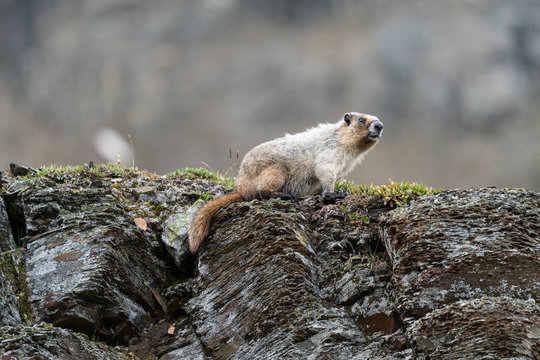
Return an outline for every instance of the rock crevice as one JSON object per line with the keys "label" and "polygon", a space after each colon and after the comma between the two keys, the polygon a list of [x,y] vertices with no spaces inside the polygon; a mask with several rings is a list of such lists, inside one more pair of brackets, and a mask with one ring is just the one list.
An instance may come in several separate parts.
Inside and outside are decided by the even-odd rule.
{"label": "rock crevice", "polygon": [[375,195],[357,195],[327,202],[317,196],[288,202],[280,199],[258,200],[230,205],[216,213],[209,236],[195,257],[188,252],[185,237],[190,210],[198,198],[215,196],[225,190],[211,181],[178,175],[168,178],[125,169],[84,167],[74,174],[61,173],[8,178],[0,202],[0,312],[0,354],[14,358],[38,355],[44,358],[79,359],[72,349],[84,349],[92,359],[124,359],[134,355],[141,359],[433,359],[486,358],[540,358],[540,195],[534,192],[493,188],[445,191],[417,199],[393,210]]}

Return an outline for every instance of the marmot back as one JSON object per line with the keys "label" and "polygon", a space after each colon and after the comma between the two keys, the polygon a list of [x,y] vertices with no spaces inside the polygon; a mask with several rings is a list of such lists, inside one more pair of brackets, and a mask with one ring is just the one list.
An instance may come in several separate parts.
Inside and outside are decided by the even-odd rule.
{"label": "marmot back", "polygon": [[324,124],[293,135],[288,134],[283,137],[260,144],[248,152],[242,161],[236,180],[236,185],[234,193],[212,200],[199,209],[191,221],[188,236],[190,251],[195,253],[208,233],[212,216],[221,208],[231,203],[253,199],[260,196],[277,195],[286,195],[297,197],[319,194],[333,194],[335,182],[350,172],[363,158],[367,151],[377,143],[383,131],[383,124],[374,116],[353,112],[344,115],[342,119],[335,123]]}

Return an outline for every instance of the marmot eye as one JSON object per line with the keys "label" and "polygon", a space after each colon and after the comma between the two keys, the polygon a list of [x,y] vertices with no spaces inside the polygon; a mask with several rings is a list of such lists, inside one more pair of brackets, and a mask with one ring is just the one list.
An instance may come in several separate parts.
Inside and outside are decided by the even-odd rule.
{"label": "marmot eye", "polygon": [[365,123],[365,119],[364,118],[360,118],[359,117],[358,122],[361,124]]}

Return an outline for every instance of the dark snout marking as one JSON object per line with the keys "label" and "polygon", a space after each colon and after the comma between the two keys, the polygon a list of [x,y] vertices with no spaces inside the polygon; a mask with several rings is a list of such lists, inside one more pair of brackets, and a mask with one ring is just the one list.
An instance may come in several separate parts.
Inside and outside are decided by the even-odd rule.
{"label": "dark snout marking", "polygon": [[381,133],[383,129],[383,124],[382,122],[378,120],[374,120],[372,124],[373,129],[377,131],[379,133]]}

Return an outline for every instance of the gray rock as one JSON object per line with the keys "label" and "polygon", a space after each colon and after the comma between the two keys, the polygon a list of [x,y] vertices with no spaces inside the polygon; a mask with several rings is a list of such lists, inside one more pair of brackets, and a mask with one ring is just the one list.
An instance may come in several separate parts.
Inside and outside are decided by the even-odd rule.
{"label": "gray rock", "polygon": [[[0,300],[1,309],[0,350],[14,358],[28,357],[72,359],[80,353],[99,359],[120,358],[128,351],[140,358],[183,359],[399,359],[458,358],[469,351],[477,358],[538,358],[539,319],[538,298],[540,218],[540,195],[528,191],[487,189],[450,191],[419,199],[391,212],[377,196],[351,196],[326,205],[318,196],[290,202],[278,199],[231,204],[215,214],[209,236],[192,262],[185,260],[188,210],[202,189],[214,196],[222,189],[207,180],[158,177],[144,173],[116,172],[97,167],[83,168],[80,174],[60,173],[42,178],[12,182],[8,188],[12,215],[26,235],[22,240],[24,247],[2,253]],[[351,221],[349,212],[364,214],[369,222]],[[35,320],[51,322],[49,326],[23,326]],[[111,347],[104,342],[129,344],[129,350]],[[178,246],[166,251],[169,238]],[[72,330],[84,332],[99,344]]]}
{"label": "gray rock", "polygon": [[189,271],[188,268],[192,262],[192,256],[189,250],[187,239],[189,226],[189,222],[191,217],[201,205],[203,201],[198,201],[193,206],[176,210],[163,224],[163,232],[161,238],[161,240],[166,250],[172,258],[179,269],[184,272]]}
{"label": "gray rock", "polygon": [[[3,271],[2,267],[0,267],[0,327],[5,326],[15,326],[22,325],[22,321],[20,315],[18,306],[18,302],[12,287],[6,280]],[[3,262],[3,259],[0,259],[0,262]]]}
{"label": "gray rock", "polygon": [[[24,237],[21,242],[27,248],[17,252],[22,263],[11,269],[18,279],[7,278],[2,300],[5,322],[12,325],[32,320],[49,322],[56,326],[78,331],[100,340],[112,343],[127,343],[142,335],[155,318],[163,316],[183,316],[182,307],[191,295],[191,286],[185,281],[173,284],[180,274],[161,244],[162,224],[171,214],[170,209],[185,207],[199,192],[214,194],[222,189],[213,183],[188,180],[183,182],[142,172],[135,173],[111,166],[85,166],[78,169],[62,169],[47,175],[37,175],[21,181],[14,179],[10,184],[6,194],[13,209],[12,215]],[[193,263],[188,269],[193,273]],[[16,317],[18,311],[22,319]]]}
{"label": "gray rock", "polygon": [[[195,284],[194,297],[190,300],[186,309],[193,319],[197,334],[208,351],[217,359],[264,359],[295,358],[300,359],[325,358],[347,359],[360,350],[366,342],[363,332],[355,322],[339,304],[326,302],[320,288],[318,275],[324,262],[312,249],[314,237],[310,229],[306,226],[306,215],[320,204],[309,200],[297,203],[273,199],[231,205],[216,214],[212,225],[215,230],[201,249],[199,260],[199,279]],[[359,280],[363,273],[357,273]]]}
{"label": "gray rock", "polygon": [[9,166],[11,175],[14,176],[25,176],[27,175],[36,173],[36,170],[26,166],[13,163],[10,163]]}
{"label": "gray rock", "polygon": [[351,305],[359,299],[375,289],[377,285],[377,282],[370,269],[356,269],[353,271],[345,273],[343,277],[336,282],[335,287],[337,293],[335,295],[335,300],[338,304],[347,305]]}
{"label": "gray rock", "polygon": [[209,358],[204,355],[204,349],[200,341],[193,335],[192,335],[186,339],[189,343],[188,345],[182,346],[161,356],[159,360],[182,360],[186,359],[199,360],[205,360]]}
{"label": "gray rock", "polygon": [[16,246],[13,238],[6,207],[4,200],[2,196],[0,196],[0,253],[8,251],[15,249]]}
{"label": "gray rock", "polygon": [[460,300],[479,298],[487,296],[505,296],[540,301],[540,198],[539,194],[523,190],[491,189],[446,191],[432,196],[422,198],[389,213],[383,222],[383,238],[393,263],[394,286],[398,309],[404,318],[417,319],[445,304]]}
{"label": "gray rock", "polygon": [[540,297],[540,195],[531,191],[488,188],[446,191],[432,196],[421,198],[387,214],[382,222],[381,232],[393,265],[393,286],[394,298],[401,320],[405,324],[407,336],[422,359],[433,358],[459,359],[466,355],[476,358],[538,358],[540,353],[540,333],[537,303]]}
{"label": "gray rock", "polygon": [[49,324],[41,323],[33,326],[19,327],[13,326],[0,328],[0,353],[3,359],[36,359],[59,360],[115,360],[127,358],[126,353],[106,345],[92,341],[85,335],[65,329],[54,327]]}
{"label": "gray rock", "polygon": [[382,288],[378,288],[373,293],[366,296],[361,300],[357,302],[352,306],[351,311],[358,322],[367,334],[372,334],[378,332],[383,332],[387,334],[391,334],[397,330],[400,326],[397,314],[395,311],[394,306],[389,300],[390,298],[390,294]]}
{"label": "gray rock", "polygon": [[24,251],[25,250],[17,249],[0,254],[0,326],[5,325],[16,326],[31,323],[33,319],[31,308],[28,302],[28,292]]}
{"label": "gray rock", "polygon": [[19,195],[23,204],[28,234],[33,236],[27,239],[27,256],[29,297],[36,319],[112,341],[126,343],[134,336],[140,334],[151,321],[151,313],[162,311],[159,293],[165,285],[168,268],[163,261],[154,235],[137,227],[110,189],[98,189],[92,188],[78,189],[43,187],[38,189],[22,191]]}
{"label": "gray rock", "polygon": [[461,301],[434,311],[416,322],[411,326],[410,335],[414,342],[418,359],[461,359],[465,358],[484,359],[540,359],[540,305],[533,300],[526,301],[504,297],[496,298],[483,298]]}
{"label": "gray rock", "polygon": [[37,238],[28,244],[28,276],[30,292],[30,301],[37,319],[85,333],[125,343],[133,336],[141,333],[150,322],[150,315],[146,309],[156,308],[156,303],[152,293],[156,275],[141,267],[141,260],[153,261],[147,255],[142,236],[135,231],[125,231],[129,224],[116,222],[94,227],[71,235],[64,233],[55,233]]}

